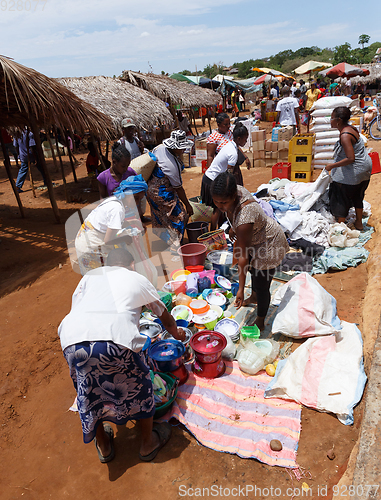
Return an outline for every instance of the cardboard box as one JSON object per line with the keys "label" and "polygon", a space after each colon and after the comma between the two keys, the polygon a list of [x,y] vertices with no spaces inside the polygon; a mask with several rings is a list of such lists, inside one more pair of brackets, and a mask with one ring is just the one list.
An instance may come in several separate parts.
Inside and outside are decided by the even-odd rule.
{"label": "cardboard box", "polygon": [[290,141],[293,136],[293,126],[285,126],[287,127],[282,127],[282,128],[278,130],[278,141],[282,140],[289,141]]}
{"label": "cardboard box", "polygon": [[278,144],[278,149],[279,151],[283,150],[287,150],[288,152],[289,146],[289,141],[283,140],[279,140],[277,144]]}
{"label": "cardboard box", "polygon": [[288,150],[280,150],[282,151],[278,151],[278,159],[283,161],[284,160],[288,161]]}
{"label": "cardboard box", "polygon": [[197,162],[196,155],[191,155],[190,165],[193,166],[197,166]]}
{"label": "cardboard box", "polygon": [[205,149],[196,149],[196,159],[205,160],[207,159],[207,150]]}
{"label": "cardboard box", "polygon": [[278,158],[278,153],[277,151],[274,151],[270,152],[270,158],[273,160],[277,160]]}
{"label": "cardboard box", "polygon": [[255,160],[254,161],[254,166],[257,167],[266,167],[266,161],[263,159],[257,159]]}
{"label": "cardboard box", "polygon": [[259,159],[264,159],[265,157],[265,151],[263,150],[259,151],[253,151],[253,158],[254,160]]}
{"label": "cardboard box", "polygon": [[253,131],[252,134],[252,140],[253,142],[260,141],[265,141],[266,137],[266,131],[264,130],[260,130],[256,131]]}
{"label": "cardboard box", "polygon": [[274,152],[278,151],[278,142],[274,142],[270,140],[267,140],[265,144],[265,150],[267,151]]}
{"label": "cardboard box", "polygon": [[263,140],[259,141],[256,141],[252,143],[252,148],[253,152],[256,151],[265,151],[265,141]]}
{"label": "cardboard box", "polygon": [[201,139],[203,140],[196,140],[195,143],[195,147],[196,151],[201,149],[206,150],[207,148],[207,143],[206,139]]}

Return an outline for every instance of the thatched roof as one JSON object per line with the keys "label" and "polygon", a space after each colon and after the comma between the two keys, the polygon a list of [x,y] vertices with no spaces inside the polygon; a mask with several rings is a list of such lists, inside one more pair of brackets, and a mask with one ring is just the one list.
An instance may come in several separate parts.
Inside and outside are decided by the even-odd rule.
{"label": "thatched roof", "polygon": [[351,78],[351,82],[354,83],[359,83],[357,82],[366,83],[373,83],[376,79],[381,80],[381,63],[371,63],[373,64],[368,64],[358,65],[360,68],[369,70],[369,75],[362,77],[357,76]]}
{"label": "thatched roof", "polygon": [[110,77],[98,76],[91,77],[65,78],[58,79],[59,82],[85,101],[92,104],[96,108],[111,118],[114,127],[117,132],[121,134],[120,122],[124,118],[129,117],[133,119],[137,126],[149,129],[160,123],[172,123],[173,119],[164,102],[145,91],[127,83]]}
{"label": "thatched roof", "polygon": [[112,125],[111,120],[106,116],[98,111],[91,105],[81,100],[56,80],[48,77],[30,68],[24,66],[4,56],[0,56],[0,128],[16,127],[22,128],[29,123],[28,116],[34,116],[38,126],[43,127],[54,125],[67,128],[71,130],[75,129],[80,132],[89,130],[103,137],[110,137],[110,132]]}
{"label": "thatched roof", "polygon": [[158,75],[151,73],[147,74],[130,71],[124,71],[120,79],[128,82],[136,86],[144,89],[161,99],[165,100],[170,98],[172,105],[180,105],[186,108],[198,106],[211,106],[217,104],[221,101],[221,96],[212,90],[207,89],[184,82],[177,81],[166,76]]}

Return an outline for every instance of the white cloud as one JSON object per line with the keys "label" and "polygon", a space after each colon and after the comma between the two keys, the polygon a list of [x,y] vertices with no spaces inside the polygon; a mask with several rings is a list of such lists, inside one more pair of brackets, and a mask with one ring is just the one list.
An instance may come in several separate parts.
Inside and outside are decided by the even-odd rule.
{"label": "white cloud", "polygon": [[146,32],[142,32],[140,35],[140,37],[149,37],[150,35],[150,33]]}

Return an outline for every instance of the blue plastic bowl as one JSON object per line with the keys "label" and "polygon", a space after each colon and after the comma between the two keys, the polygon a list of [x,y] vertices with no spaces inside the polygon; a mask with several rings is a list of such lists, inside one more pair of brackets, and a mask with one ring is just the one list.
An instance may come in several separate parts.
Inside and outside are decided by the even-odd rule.
{"label": "blue plastic bowl", "polygon": [[177,322],[176,323],[178,327],[183,328],[187,328],[189,324],[189,322],[183,319],[179,319],[175,321]]}

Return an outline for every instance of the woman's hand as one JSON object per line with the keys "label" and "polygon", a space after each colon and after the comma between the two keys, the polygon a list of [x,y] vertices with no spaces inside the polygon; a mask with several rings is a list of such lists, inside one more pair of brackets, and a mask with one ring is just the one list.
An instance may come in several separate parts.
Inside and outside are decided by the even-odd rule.
{"label": "woman's hand", "polygon": [[250,170],[251,166],[251,164],[250,159],[246,157],[245,161],[247,169]]}
{"label": "woman's hand", "polygon": [[185,341],[186,336],[185,331],[181,328],[177,328],[177,332],[175,336],[174,334],[174,338],[180,341]]}
{"label": "woman's hand", "polygon": [[192,207],[189,202],[186,206],[186,211],[190,218],[193,214],[194,214],[194,212]]}
{"label": "woman's hand", "polygon": [[244,289],[239,288],[239,290],[238,290],[234,304],[234,306],[237,308],[235,309],[240,309],[243,303],[244,299]]}
{"label": "woman's hand", "polygon": [[234,243],[236,240],[237,239],[235,231],[234,232],[233,228],[230,228],[229,233],[229,239]]}

